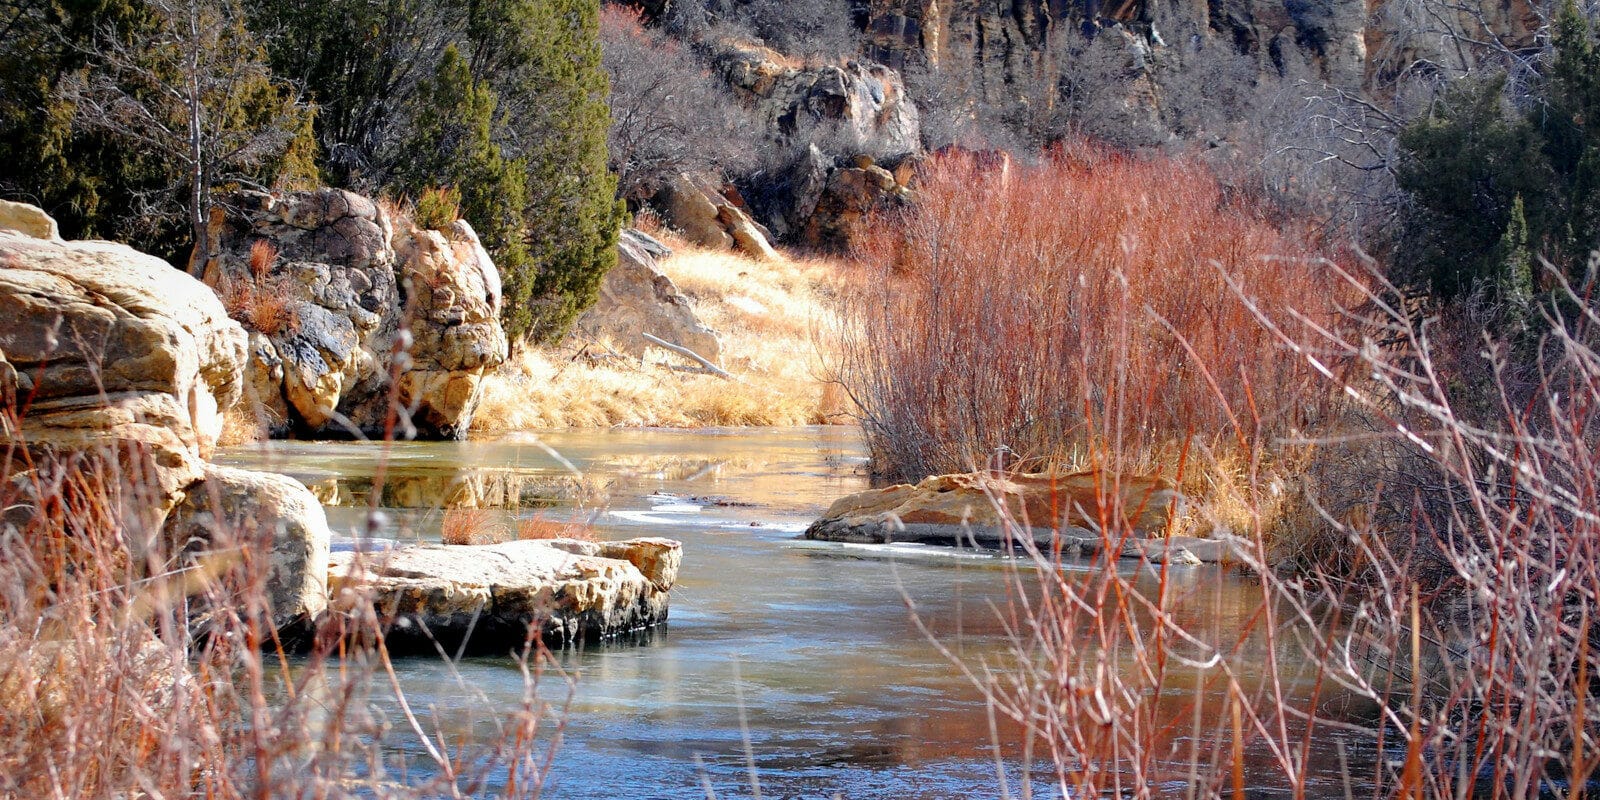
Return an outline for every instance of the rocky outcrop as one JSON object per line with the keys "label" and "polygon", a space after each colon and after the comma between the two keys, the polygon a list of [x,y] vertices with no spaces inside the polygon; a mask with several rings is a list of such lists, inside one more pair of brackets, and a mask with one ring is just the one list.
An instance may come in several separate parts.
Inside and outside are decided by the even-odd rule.
{"label": "rocky outcrop", "polygon": [[667,178],[652,200],[652,204],[666,224],[692,243],[710,249],[736,249],[757,260],[773,260],[779,256],[770,243],[771,233],[756,222],[733,200],[711,181],[684,174],[678,174]]}
{"label": "rocky outcrop", "polygon": [[[207,465],[203,479],[185,488],[178,504],[166,521],[166,531],[177,548],[202,565],[202,572],[225,576],[218,599],[230,601],[239,596],[239,590],[255,583],[265,589],[266,613],[280,629],[312,622],[326,610],[330,534],[322,506],[304,485],[286,476]],[[224,602],[227,607],[240,607],[239,602]],[[241,553],[251,553],[250,559],[241,559]]]}
{"label": "rocky outcrop", "polygon": [[650,345],[643,334],[650,334],[677,346],[684,347],[715,363],[720,362],[721,345],[716,333],[697,319],[687,300],[668,277],[660,271],[652,252],[670,252],[645,234],[627,229],[619,239],[617,264],[603,279],[598,302],[579,318],[575,329],[587,336],[608,339],[612,347],[625,354],[641,359]]}
{"label": "rocky outcrop", "polygon": [[109,242],[67,242],[37,238],[9,229],[0,231],[0,347],[15,385],[8,390],[26,410],[20,431],[32,449],[41,452],[114,455],[118,474],[127,477],[128,516],[157,526],[182,489],[203,477],[204,462],[223,427],[223,411],[240,399],[247,338],[208,288],[153,256]]}
{"label": "rocky outcrop", "polygon": [[908,99],[899,73],[879,63],[852,60],[839,65],[801,66],[767,48],[727,38],[712,45],[714,66],[744,102],[767,137],[783,142],[829,141],[839,149],[886,158],[917,152],[921,147],[920,116],[914,103]]}
{"label": "rocky outcrop", "polygon": [[880,163],[864,153],[841,159],[828,154],[813,143],[776,179],[764,189],[765,201],[759,210],[769,226],[779,239],[821,249],[846,250],[852,245],[864,222],[871,213],[905,202],[913,197],[911,185],[920,156],[907,155],[890,162]]}
{"label": "rocky outcrop", "polygon": [[[36,473],[18,485],[52,493],[46,473],[90,476],[83,487],[103,493],[119,506],[114,515],[119,534],[154,573],[181,567],[186,559],[206,562],[192,588],[209,591],[265,580],[275,621],[284,624],[319,613],[329,532],[320,506],[305,487],[284,477],[217,468],[206,462],[222,430],[224,413],[242,396],[248,338],[208,287],[157,258],[109,242],[69,242],[31,237],[9,228],[0,232],[0,359],[0,392],[21,420],[3,433],[32,452],[32,463],[7,462]],[[42,496],[6,510],[5,523],[27,528],[37,505],[53,501]]]}
{"label": "rocky outcrop", "polygon": [[421,545],[380,553],[333,553],[330,566],[330,590],[344,602],[371,603],[381,620],[389,622],[386,641],[391,649],[432,651],[436,643],[480,652],[518,649],[527,641],[531,625],[547,645],[602,639],[648,628],[667,619],[669,590],[674,586],[681,559],[681,544],[666,539],[639,539],[602,543],[571,540],[518,541],[489,545]]}
{"label": "rocky outcrop", "polygon": [[996,506],[1003,506],[1015,524],[1030,526],[1047,539],[1052,530],[1097,538],[1102,526],[1118,534],[1129,529],[1137,539],[1163,536],[1180,497],[1170,482],[1159,478],[1111,475],[1093,471],[1059,475],[1047,473],[1008,474],[1002,477],[981,473],[932,476],[915,485],[902,484],[856,493],[837,500],[806,532],[806,538],[877,543],[895,541],[965,541],[969,533],[981,541],[1000,541],[1007,521]]}
{"label": "rocky outcrop", "polygon": [[806,539],[868,544],[907,542],[949,545],[1003,546],[1014,537],[1026,537],[1048,553],[1059,547],[1063,557],[1090,558],[1112,553],[1113,557],[1182,565],[1240,561],[1236,540],[1167,535],[1182,498],[1170,482],[1160,478],[1110,475],[1094,471],[1056,475],[1045,473],[1010,474],[1003,477],[979,473],[932,476],[915,485],[903,484],[856,493],[839,499],[803,533]]}
{"label": "rocky outcrop", "polygon": [[[324,435],[382,434],[392,415],[399,417],[397,429],[432,439],[464,436],[478,401],[483,375],[506,358],[507,341],[498,320],[502,295],[498,272],[470,226],[458,220],[449,232],[418,229],[389,215],[368,199],[340,189],[279,193],[243,192],[212,209],[205,247],[197,250],[200,272],[250,331],[250,410],[269,433]],[[398,375],[398,403],[390,403],[390,378]]]}
{"label": "rocky outcrop", "polygon": [[61,241],[59,229],[55,220],[35,206],[6,200],[0,200],[0,229],[15,231],[25,237],[54,241]]}

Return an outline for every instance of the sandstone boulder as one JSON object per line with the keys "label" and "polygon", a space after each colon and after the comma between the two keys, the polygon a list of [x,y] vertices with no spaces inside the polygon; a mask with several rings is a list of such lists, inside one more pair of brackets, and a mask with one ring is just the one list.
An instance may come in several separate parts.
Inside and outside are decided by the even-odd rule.
{"label": "sandstone boulder", "polygon": [[244,393],[248,338],[209,287],[157,258],[108,242],[62,242],[0,231],[0,359],[0,396],[20,423],[3,427],[8,443],[21,442],[35,456],[31,463],[10,462],[16,473],[3,475],[22,489],[22,501],[5,509],[5,525],[25,529],[38,520],[35,508],[58,500],[63,482],[79,475],[85,488],[112,503],[117,536],[128,546],[135,570],[166,571],[181,552],[207,563],[197,574],[232,582],[240,579],[240,567],[253,567],[269,598],[273,619],[281,625],[322,611],[328,532],[321,507],[303,486],[285,477],[217,468],[205,462],[220,435],[224,414]]}
{"label": "sandstone boulder", "polygon": [[756,121],[769,138],[779,141],[822,139],[846,142],[853,149],[881,156],[905,155],[920,150],[921,127],[919,111],[907,96],[900,75],[889,67],[868,61],[849,61],[842,64],[800,66],[767,48],[727,38],[714,44],[713,62],[735,93],[749,106]]}
{"label": "sandstone boulder", "polygon": [[176,548],[200,563],[209,581],[208,588],[224,599],[238,598],[240,589],[259,581],[269,607],[261,610],[279,629],[313,622],[327,608],[327,568],[331,536],[322,506],[304,485],[286,476],[208,465],[202,480],[184,489],[183,498],[166,521],[165,530]]}
{"label": "sandstone boulder", "polygon": [[223,412],[242,396],[246,337],[208,288],[158,258],[109,242],[61,242],[0,230],[0,337],[0,347],[9,363],[10,391],[27,408],[20,432],[35,450],[114,459],[127,485],[128,514],[156,525],[181,489],[201,477],[204,462],[222,430]]}
{"label": "sandstone boulder", "polygon": [[[461,437],[470,425],[484,374],[506,358],[507,340],[498,320],[502,295],[498,272],[470,226],[458,220],[449,232],[422,230],[387,214],[370,199],[339,189],[278,193],[242,192],[212,209],[204,248],[196,251],[203,277],[228,303],[230,312],[251,330],[250,411],[270,434],[353,435],[382,433],[394,413],[400,416],[399,429],[432,438]],[[399,373],[399,405],[390,404],[389,376]],[[281,314],[263,314],[262,308],[280,308]]]}
{"label": "sandstone boulder", "polygon": [[667,619],[669,590],[675,582],[682,546],[670,540],[647,539],[602,544],[569,540],[519,541],[489,545],[419,545],[381,553],[342,552],[331,555],[329,590],[342,602],[371,602],[380,619],[391,622],[386,642],[394,650],[433,650],[435,641],[449,649],[464,645],[478,652],[521,648],[531,628],[549,645],[597,640],[651,627]]}
{"label": "sandstone boulder", "polygon": [[603,280],[598,301],[579,318],[575,329],[590,337],[607,337],[620,352],[641,359],[649,345],[642,335],[649,334],[690,350],[715,363],[720,362],[721,345],[716,333],[695,317],[689,302],[666,275],[662,273],[650,251],[653,239],[637,231],[623,231],[618,246],[618,262]]}
{"label": "sandstone boulder", "polygon": [[26,237],[55,241],[61,241],[59,229],[55,220],[37,207],[27,204],[4,200],[0,200],[0,230],[10,230]]}
{"label": "sandstone boulder", "polygon": [[1017,523],[1032,527],[1035,537],[1047,540],[1053,532],[1097,539],[1102,528],[1118,536],[1129,530],[1136,539],[1164,535],[1179,497],[1171,482],[1158,478],[1113,475],[1092,471],[1066,474],[1026,473],[998,477],[985,473],[932,476],[915,485],[903,484],[860,492],[837,500],[805,533],[806,538],[877,543],[900,541],[961,542],[970,535],[981,542],[997,542],[1004,536],[1003,519],[996,506],[1002,504]]}
{"label": "sandstone boulder", "polygon": [[691,243],[710,249],[730,249],[734,244],[734,240],[724,227],[719,217],[719,209],[712,192],[699,185],[688,175],[678,174],[665,180],[653,200],[664,221]]}
{"label": "sandstone boulder", "polygon": [[779,257],[770,243],[770,233],[753,219],[718,187],[709,181],[684,174],[678,174],[667,179],[651,201],[665,223],[694,244],[711,249],[736,249],[758,260],[771,260]]}

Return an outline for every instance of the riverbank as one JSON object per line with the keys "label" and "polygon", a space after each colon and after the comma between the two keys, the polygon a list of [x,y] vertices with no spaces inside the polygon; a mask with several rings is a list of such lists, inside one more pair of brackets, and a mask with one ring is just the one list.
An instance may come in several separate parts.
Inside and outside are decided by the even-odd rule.
{"label": "riverbank", "polygon": [[772,426],[851,423],[842,393],[824,378],[823,354],[831,351],[838,321],[832,303],[840,278],[837,265],[825,259],[796,257],[781,253],[777,260],[758,261],[735,252],[702,249],[660,230],[650,230],[675,253],[658,264],[688,301],[696,316],[719,335],[726,378],[708,372],[680,356],[658,348],[649,349],[642,360],[626,356],[614,342],[575,335],[553,348],[526,348],[487,380],[472,432],[475,437],[520,430],[629,426],[638,427]]}

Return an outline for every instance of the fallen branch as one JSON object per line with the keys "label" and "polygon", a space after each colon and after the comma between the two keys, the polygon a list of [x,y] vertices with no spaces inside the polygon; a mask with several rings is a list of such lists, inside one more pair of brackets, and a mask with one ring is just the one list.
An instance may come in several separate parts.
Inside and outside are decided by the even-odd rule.
{"label": "fallen branch", "polygon": [[697,362],[712,374],[727,380],[732,380],[733,376],[707,359],[687,348],[673,344],[647,333],[642,333],[643,338],[650,343],[676,353]]}

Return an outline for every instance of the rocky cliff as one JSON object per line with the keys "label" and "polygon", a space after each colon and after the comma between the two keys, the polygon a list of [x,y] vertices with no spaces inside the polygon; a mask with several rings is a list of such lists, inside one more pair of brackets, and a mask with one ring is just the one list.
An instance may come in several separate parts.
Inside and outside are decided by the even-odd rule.
{"label": "rocky cliff", "polygon": [[458,219],[448,231],[425,230],[386,213],[370,199],[334,188],[277,194],[244,192],[213,208],[204,248],[196,248],[203,275],[249,332],[248,400],[261,427],[275,436],[293,431],[313,435],[382,435],[391,423],[400,437],[446,438],[464,436],[477,405],[483,376],[507,357],[507,339],[499,321],[502,294],[498,272],[470,226]]}

